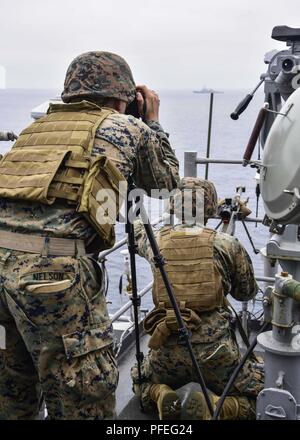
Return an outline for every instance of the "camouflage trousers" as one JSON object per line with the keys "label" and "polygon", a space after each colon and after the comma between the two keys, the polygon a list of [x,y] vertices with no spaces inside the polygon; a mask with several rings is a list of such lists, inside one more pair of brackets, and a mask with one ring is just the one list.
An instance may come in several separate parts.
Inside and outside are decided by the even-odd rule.
{"label": "camouflage trousers", "polygon": [[39,399],[42,393],[50,419],[110,419],[115,417],[115,391],[118,380],[118,372],[116,362],[112,352],[112,326],[109,320],[100,269],[87,257],[43,257],[39,255],[13,251],[0,248],[0,325],[6,330],[5,347],[0,350],[0,419],[33,419],[37,416]]}
{"label": "camouflage trousers", "polygon": [[[198,382],[189,353],[186,347],[182,345],[166,345],[156,350],[150,350],[148,354],[144,359],[142,365],[142,383],[140,387],[138,384],[138,372],[136,364],[132,369],[131,373],[134,385],[133,390],[140,397],[144,407],[147,412],[153,412],[155,409],[155,404],[150,397],[150,388],[152,384],[166,384],[175,390],[191,382]],[[220,397],[229,379],[240,359],[240,352],[234,336],[229,329],[226,334],[215,341],[210,343],[201,343],[193,344],[193,349],[208,389]],[[254,363],[250,360],[248,360],[239,374],[232,388],[229,393],[230,396],[235,396],[248,397],[246,406],[243,410],[245,418],[255,418],[255,401],[256,397],[263,388],[263,373],[258,369],[254,367]]]}

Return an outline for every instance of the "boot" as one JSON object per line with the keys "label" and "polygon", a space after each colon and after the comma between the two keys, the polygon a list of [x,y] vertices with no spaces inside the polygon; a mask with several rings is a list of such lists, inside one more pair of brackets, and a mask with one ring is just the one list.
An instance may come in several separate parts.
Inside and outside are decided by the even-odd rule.
{"label": "boot", "polygon": [[[246,420],[255,418],[255,411],[253,408],[252,402],[247,397],[236,397],[230,396],[225,398],[219,417],[222,420]],[[199,420],[210,420],[211,418],[203,393],[196,391],[189,394],[183,405],[181,419]],[[210,393],[210,398],[214,411],[216,408],[219,397],[212,393]]]}
{"label": "boot", "polygon": [[171,420],[180,418],[181,406],[179,397],[176,392],[172,390],[169,386],[162,384],[153,384],[150,388],[150,398],[155,402],[156,402],[160,420]]}
{"label": "boot", "polygon": [[[188,420],[210,420],[211,416],[204,397],[203,393],[199,391],[191,391],[186,397],[182,403],[182,408],[181,419]],[[211,393],[209,393],[210,399],[214,410],[215,410],[218,397]]]}

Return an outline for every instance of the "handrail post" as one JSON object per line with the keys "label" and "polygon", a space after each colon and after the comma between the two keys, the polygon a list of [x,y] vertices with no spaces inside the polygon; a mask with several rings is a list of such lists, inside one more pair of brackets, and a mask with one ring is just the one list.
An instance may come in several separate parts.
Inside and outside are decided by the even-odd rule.
{"label": "handrail post", "polygon": [[[210,102],[209,115],[208,132],[207,145],[206,158],[209,159],[210,155],[211,134],[212,126],[213,105],[214,98],[214,92],[210,93]],[[208,163],[207,161],[205,168],[205,180],[209,179],[208,178],[209,161]]]}
{"label": "handrail post", "polygon": [[184,177],[197,177],[197,152],[193,151],[188,151],[190,152],[184,152]]}

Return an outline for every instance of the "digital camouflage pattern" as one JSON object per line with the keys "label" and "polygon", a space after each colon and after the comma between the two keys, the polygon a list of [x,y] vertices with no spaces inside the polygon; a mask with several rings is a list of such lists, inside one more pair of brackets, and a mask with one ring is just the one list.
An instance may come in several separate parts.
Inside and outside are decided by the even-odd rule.
{"label": "digital camouflage pattern", "polygon": [[[94,268],[83,257],[79,260],[70,257],[42,258],[36,255],[0,249],[1,258],[0,271],[0,325],[5,326],[7,349],[0,351],[0,419],[21,419],[34,418],[37,412],[38,396],[35,388],[41,383],[50,419],[113,418],[115,405],[114,391],[117,384],[117,368],[109,345],[102,346],[105,341],[110,342],[111,332],[103,290],[93,280]],[[127,179],[132,172],[137,185],[149,192],[153,188],[174,188],[178,179],[178,163],[165,134],[159,123],[150,121],[147,125],[131,116],[114,113],[98,129],[92,155],[105,154],[112,159]],[[6,199],[0,199],[1,214],[0,219],[0,230],[65,238],[83,239],[89,252],[97,252],[97,236],[87,221],[70,204],[57,202],[50,206]],[[64,290],[52,292],[34,290],[29,293],[28,288],[33,280],[32,272],[49,273],[36,278],[34,282],[68,282],[68,277],[72,280],[71,286]],[[56,272],[65,274],[66,279],[56,279]],[[20,284],[21,278],[29,281],[28,286]]]}
{"label": "digital camouflage pattern", "polygon": [[[190,382],[198,382],[198,380],[188,351],[185,346],[177,344],[171,347],[166,345],[157,350],[150,350],[142,364],[142,383],[139,387],[137,366],[133,367],[131,372],[134,392],[141,398],[145,411],[150,412],[155,411],[156,407],[155,403],[150,399],[150,385],[159,383],[168,385],[175,390]],[[240,356],[239,349],[233,335],[228,332],[212,343],[203,343],[193,344],[193,349],[208,389],[220,397],[233,372],[240,360]],[[239,419],[255,419],[255,399],[264,386],[263,373],[255,367],[252,362],[248,360],[241,371],[229,393],[230,396],[245,397],[239,400]]]}
{"label": "digital camouflage pattern", "polygon": [[[205,221],[209,218],[215,216],[217,213],[218,206],[218,202],[216,190],[214,184],[210,181],[199,178],[185,177],[180,180],[178,187],[177,193],[174,198],[171,202],[171,211],[178,215],[177,217],[181,218],[181,211],[184,206],[192,206],[192,215],[195,216],[196,209],[201,209],[201,206],[197,206],[197,202],[204,203],[204,217]],[[196,198],[196,194],[195,190],[202,190],[203,197],[202,200]],[[190,192],[184,190],[193,190]]]}
{"label": "digital camouflage pattern", "polygon": [[[220,395],[231,374],[236,366],[240,357],[239,350],[230,323],[231,315],[228,310],[219,307],[215,310],[199,313],[200,325],[197,329],[193,331],[191,339],[195,353],[205,380],[210,390]],[[148,356],[144,359],[143,366],[144,381],[141,387],[141,396],[144,406],[150,410],[153,406],[149,394],[149,386],[154,383],[164,383],[174,388],[178,388],[191,381],[198,381],[195,377],[187,349],[180,343],[177,334],[170,335],[163,346],[156,350],[150,350]],[[222,283],[225,295],[230,293],[237,301],[244,301],[252,299],[257,294],[257,285],[255,281],[251,260],[246,251],[236,238],[222,233],[216,233],[214,240],[214,259],[222,278]],[[263,387],[263,377],[259,370],[255,369],[250,360],[249,360],[241,372],[230,394],[247,396],[254,399]],[[141,222],[135,222],[135,235],[139,255],[147,259],[154,269],[152,252]],[[157,316],[157,323],[161,318],[161,312],[158,308],[151,313],[152,326]],[[255,413],[252,408],[254,404],[249,401],[247,417],[253,417]],[[132,370],[133,383],[138,384],[137,369],[136,365]],[[177,230],[192,226],[183,224],[174,226]],[[139,393],[138,386],[134,385],[135,392]]]}
{"label": "digital camouflage pattern", "polygon": [[[137,186],[143,189],[150,195],[151,189],[159,189],[166,188],[170,190],[176,186],[178,179],[178,161],[173,152],[167,137],[160,124],[156,122],[151,122],[147,125],[132,116],[113,113],[103,123],[97,131],[92,155],[105,154],[111,159],[126,178],[132,173]],[[57,202],[53,205],[43,205],[39,203],[30,203],[23,201],[18,202],[7,199],[0,199],[1,214],[0,219],[0,229],[8,230],[13,232],[43,234],[55,237],[83,239],[92,252],[97,250],[92,244],[95,237],[95,232],[88,222],[70,204]]]}
{"label": "digital camouflage pattern", "polygon": [[39,255],[7,250],[0,248],[1,275],[0,280],[0,321],[6,331],[6,349],[0,351],[0,419],[34,419],[38,411],[38,401],[42,390],[48,413],[49,419],[110,419],[114,417],[115,405],[115,391],[118,380],[117,366],[112,351],[112,327],[109,318],[103,288],[102,274],[87,257],[76,258],[70,257],[43,257]]}
{"label": "digital camouflage pattern", "polygon": [[130,67],[123,58],[115,54],[109,52],[93,51],[78,55],[71,63],[67,71],[62,96],[62,100],[66,103],[78,98],[79,100],[86,99],[90,99],[94,100],[106,98],[113,98],[122,100],[129,103],[135,99],[135,84]]}
{"label": "digital camouflage pattern", "polygon": [[[239,301],[248,301],[256,296],[258,287],[255,280],[253,268],[251,260],[247,252],[238,239],[225,233],[218,232],[215,236],[213,244],[214,248],[214,259],[217,267],[221,275],[224,294],[226,295],[230,294],[233,298]],[[138,254],[149,261],[154,268],[153,258],[153,254],[141,221],[137,221],[134,223],[136,243],[138,247]],[[191,228],[191,225],[185,224],[179,224],[174,226],[175,230],[183,230],[186,228]],[[155,236],[157,236],[159,231],[154,229]]]}

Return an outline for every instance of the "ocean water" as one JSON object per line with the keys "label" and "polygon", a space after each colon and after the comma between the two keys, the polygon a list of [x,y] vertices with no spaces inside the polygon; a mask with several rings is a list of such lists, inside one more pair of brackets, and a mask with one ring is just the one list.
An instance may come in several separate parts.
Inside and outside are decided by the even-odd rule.
{"label": "ocean water", "polygon": [[[209,94],[195,94],[190,90],[184,90],[164,91],[158,91],[161,99],[160,120],[164,128],[170,135],[170,142],[180,162],[180,172],[182,177],[184,168],[184,151],[197,151],[199,157],[205,157],[206,151],[209,105]],[[229,116],[247,92],[242,90],[228,91],[214,96],[214,108],[212,126],[211,151],[211,158],[241,160],[259,110],[263,102],[263,93],[258,93],[248,108],[238,121],[232,121]],[[58,95],[60,91],[52,90],[35,90],[7,89],[0,91],[0,130],[12,130],[18,134],[27,125],[31,122],[30,110],[50,98]],[[249,167],[244,168],[240,165],[224,165],[217,164],[209,166],[209,179],[213,181],[217,189],[219,198],[233,197],[237,186],[246,186],[245,198],[249,198],[249,206],[255,216],[256,197],[255,192],[255,170]],[[108,302],[110,311],[114,313],[126,299],[119,294],[119,281],[124,269],[123,257],[118,250],[108,258],[107,265],[109,276]],[[241,224],[237,222],[236,235],[246,247],[253,262],[256,276],[263,276],[263,264],[261,255],[255,255]],[[260,249],[265,245],[268,238],[268,231],[265,227],[251,223],[248,227],[256,247]],[[139,290],[151,281],[152,277],[148,263],[137,256],[138,280],[138,286]],[[122,238],[124,234],[124,225],[120,224],[117,227],[117,239]],[[0,153],[5,152],[10,146],[10,142],[0,142]],[[151,308],[152,302],[149,294],[143,301],[143,306]],[[198,165],[198,177],[204,177],[205,165]],[[264,215],[262,202],[260,199],[259,210],[259,218]]]}

